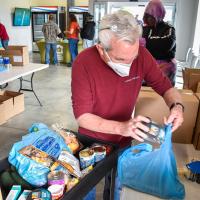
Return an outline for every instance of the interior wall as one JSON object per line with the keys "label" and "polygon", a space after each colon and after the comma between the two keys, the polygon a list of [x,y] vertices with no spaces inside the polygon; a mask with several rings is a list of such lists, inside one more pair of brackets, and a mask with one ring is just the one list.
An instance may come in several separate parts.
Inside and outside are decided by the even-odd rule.
{"label": "interior wall", "polygon": [[14,0],[10,1],[0,0],[0,19],[1,21],[5,26],[7,30],[10,40],[9,45],[26,45],[29,47],[29,51],[33,50],[32,49],[32,41],[31,30],[31,26],[24,26],[17,27],[12,25],[12,14],[14,11],[14,9],[15,7],[30,8],[30,1],[24,0]]}
{"label": "interior wall", "polygon": [[31,6],[62,6],[66,7],[67,3],[67,0],[31,0],[30,3],[31,1]]}
{"label": "interior wall", "polygon": [[74,0],[75,7],[76,6],[88,6],[89,4],[89,0]]}

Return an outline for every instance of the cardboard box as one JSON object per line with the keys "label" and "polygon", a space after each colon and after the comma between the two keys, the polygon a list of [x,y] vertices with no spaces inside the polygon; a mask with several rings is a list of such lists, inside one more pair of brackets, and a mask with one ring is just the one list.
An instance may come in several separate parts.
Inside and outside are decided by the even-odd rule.
{"label": "cardboard box", "polygon": [[184,83],[183,88],[186,89],[190,89],[194,92],[197,92],[198,84],[200,81],[200,69],[196,69],[186,68],[182,70],[183,74],[183,79]]}
{"label": "cardboard box", "polygon": [[[194,133],[193,142],[194,147],[198,150],[200,150],[200,105],[199,103],[198,115],[197,117],[195,129]],[[196,95],[200,102],[200,93],[196,93]]]}
{"label": "cardboard box", "polygon": [[[2,109],[3,109],[2,111],[4,114],[4,122],[13,116],[13,102],[12,98],[7,96],[1,95],[0,96],[0,103],[4,105]],[[1,90],[0,92],[1,94]]]}
{"label": "cardboard box", "polygon": [[[145,88],[140,92],[139,96],[135,109],[135,116],[140,115],[147,116],[151,118],[154,121],[160,124],[163,124],[164,120],[163,121],[164,116],[168,117],[169,113],[169,109],[165,103],[164,99],[151,89],[145,89]],[[188,90],[182,90],[180,91],[183,101],[183,103],[185,107],[184,118],[184,122],[181,127],[173,133],[172,141],[178,143],[184,143],[188,144],[192,143],[192,138],[194,130],[199,102],[197,98],[193,93],[192,91]]]}
{"label": "cardboard box", "polygon": [[200,93],[200,82],[198,82],[197,87],[196,93]]}
{"label": "cardboard box", "polygon": [[4,57],[9,57],[10,59],[11,64],[14,66],[23,66],[29,64],[29,58],[28,47],[26,46],[7,46],[9,47],[5,50],[0,50],[0,55],[2,55]]}
{"label": "cardboard box", "polygon": [[5,104],[1,103],[0,104],[0,125],[6,122],[5,115]]}
{"label": "cardboard box", "polygon": [[13,110],[8,111],[11,113],[7,114],[11,117],[20,113],[24,111],[24,94],[22,93],[10,91],[6,90],[7,91],[0,91],[0,95],[4,97],[6,97],[12,99],[12,108],[9,108]]}

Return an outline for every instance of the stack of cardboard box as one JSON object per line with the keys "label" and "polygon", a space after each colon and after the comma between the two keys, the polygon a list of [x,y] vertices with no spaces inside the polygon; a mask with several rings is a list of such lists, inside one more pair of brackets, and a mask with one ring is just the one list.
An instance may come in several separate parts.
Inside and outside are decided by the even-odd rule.
{"label": "stack of cardboard box", "polygon": [[[182,97],[184,106],[185,106],[184,118],[184,122],[180,128],[173,133],[173,136],[172,141],[178,143],[183,143],[188,144],[192,143],[192,140],[195,127],[196,123],[197,116],[199,104],[199,100],[195,94],[190,90],[180,90],[180,93]],[[160,124],[163,124],[164,120],[164,116],[168,117],[169,113],[169,109],[165,103],[165,102],[161,96],[160,96],[150,88],[145,87],[141,90],[135,109],[135,116],[139,115],[148,116],[154,121]]]}
{"label": "stack of cardboard box", "polygon": [[18,114],[24,111],[24,94],[22,93],[10,91],[0,91],[0,124],[2,124],[6,122],[9,119],[17,114]]}

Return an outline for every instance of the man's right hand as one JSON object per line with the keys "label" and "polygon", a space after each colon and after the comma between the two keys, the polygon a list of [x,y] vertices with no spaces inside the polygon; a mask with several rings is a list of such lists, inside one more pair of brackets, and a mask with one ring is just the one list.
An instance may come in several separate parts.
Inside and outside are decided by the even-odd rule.
{"label": "man's right hand", "polygon": [[147,132],[149,131],[149,127],[145,126],[142,122],[150,123],[150,119],[146,117],[140,115],[136,117],[129,120],[130,121],[122,122],[121,125],[120,129],[121,135],[122,135],[126,137],[131,137],[141,142],[143,142],[146,137],[147,139],[147,135],[143,132]]}

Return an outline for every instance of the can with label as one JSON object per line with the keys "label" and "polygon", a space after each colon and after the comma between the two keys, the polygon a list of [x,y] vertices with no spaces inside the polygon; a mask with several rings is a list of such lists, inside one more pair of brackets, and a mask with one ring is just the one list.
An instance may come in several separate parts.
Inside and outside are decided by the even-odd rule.
{"label": "can with label", "polygon": [[53,171],[49,173],[48,176],[48,185],[54,185],[56,184],[61,185],[65,185],[64,174],[62,171]]}
{"label": "can with label", "polygon": [[82,169],[83,169],[91,165],[94,165],[95,161],[94,158],[95,154],[94,156],[94,150],[92,149],[86,148],[88,149],[85,149],[79,152],[80,164]]}
{"label": "can with label", "polygon": [[102,146],[98,145],[100,146],[93,146],[92,148],[94,151],[94,155],[95,163],[99,162],[100,161],[105,158],[106,154],[106,147]]}

